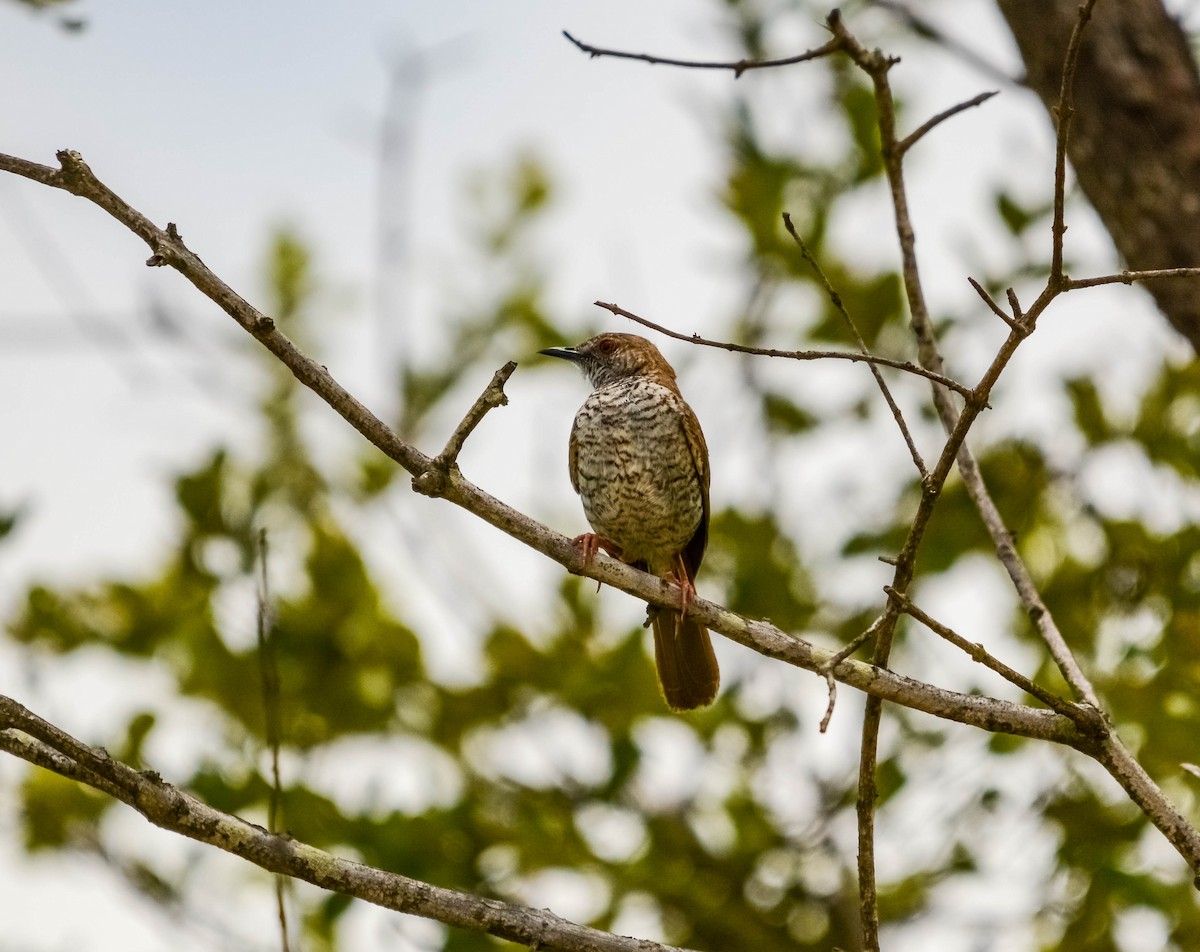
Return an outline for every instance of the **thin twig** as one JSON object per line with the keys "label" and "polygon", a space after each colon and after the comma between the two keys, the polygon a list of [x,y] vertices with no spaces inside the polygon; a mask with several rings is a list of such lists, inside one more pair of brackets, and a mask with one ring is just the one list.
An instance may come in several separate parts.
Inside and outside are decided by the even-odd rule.
{"label": "thin twig", "polygon": [[870,626],[832,656],[818,673],[823,675],[827,683],[828,701],[826,711],[819,725],[819,732],[823,734],[826,732],[834,712],[836,701],[836,681],[833,675],[834,670],[844,661],[852,655],[864,644],[874,636],[882,620],[882,616],[874,621]]}
{"label": "thin twig", "polygon": [[[1098,696],[1050,614],[980,474],[977,461],[965,448],[959,459],[960,474],[995,546],[998,558],[1007,571],[1025,610],[1060,671],[1077,698],[1099,708]],[[1055,159],[1054,216],[1051,232],[1051,272],[1043,289],[1027,312],[1022,314],[1015,292],[1009,287],[1007,294],[1013,314],[1027,333],[1032,331],[1041,315],[1066,288],[1068,279],[1062,272],[1063,238],[1065,231],[1065,171],[1074,81],[1083,34],[1097,0],[1086,0],[1080,7],[1067,47],[1062,74],[1059,104],[1055,111],[1058,118]],[[955,425],[953,409],[938,406],[946,428]],[[1002,348],[1002,354],[1016,334]]]}
{"label": "thin twig", "polygon": [[[259,586],[256,625],[257,641],[265,719],[266,738],[271,754],[272,782],[268,805],[268,831],[273,834],[278,833],[278,821],[281,796],[280,757],[281,731],[281,697],[279,672],[275,654],[274,627],[271,621],[271,606],[268,575],[268,539],[266,529],[260,529],[258,537]],[[285,877],[277,874],[275,878],[275,891],[282,952],[290,952],[285,893]]]}
{"label": "thin twig", "polygon": [[1024,316],[1020,303],[1014,288],[1010,287],[1006,289],[1006,298],[1009,304],[1013,314],[1023,332],[1025,327]]}
{"label": "thin twig", "polygon": [[[861,354],[871,356],[865,340],[845,306],[840,294],[836,291],[794,226],[789,213],[785,211],[782,216],[786,229],[797,245],[802,256],[816,274],[831,301],[849,328]],[[869,368],[898,426],[922,481],[928,480],[928,471],[904,418],[876,364],[868,363]]]}
{"label": "thin twig", "polygon": [[919,376],[946,387],[968,398],[973,394],[970,388],[944,375],[910,362],[868,354],[839,351],[792,351],[757,347],[707,339],[697,334],[688,335],[673,330],[642,317],[615,304],[596,300],[594,305],[677,340],[694,344],[743,354],[805,361],[809,360],[838,359],[886,366]]}
{"label": "thin twig", "polygon": [[1012,330],[1021,333],[1025,333],[1023,326],[1003,311],[987,291],[972,277],[968,277],[968,281],[977,293],[993,312],[997,316]]}
{"label": "thin twig", "polygon": [[507,405],[508,400],[503,388],[517,367],[516,362],[510,361],[494,373],[489,384],[472,405],[455,429],[441,453],[431,461],[430,466],[412,480],[414,489],[425,495],[436,497],[444,494],[451,471],[457,469],[457,459],[467,438],[491,409]]}
{"label": "thin twig", "polygon": [[1063,281],[1063,240],[1066,229],[1065,218],[1066,156],[1070,125],[1073,114],[1073,86],[1083,34],[1097,0],[1085,0],[1079,8],[1077,19],[1069,40],[1063,68],[1059,99],[1055,112],[1057,123],[1051,269],[1049,284],[1059,288]]}
{"label": "thin twig", "polygon": [[582,42],[564,29],[561,34],[578,48],[593,58],[610,57],[634,60],[656,65],[664,65],[695,69],[730,70],[737,79],[746,71],[779,67],[801,63],[833,54],[841,47],[836,38],[821,46],[791,57],[770,60],[700,61],[675,59],[658,56],[597,47]]}
{"label": "thin twig", "polygon": [[975,661],[989,668],[1028,694],[1040,700],[1050,708],[1068,717],[1073,717],[1081,709],[1040,686],[989,653],[981,644],[969,641],[947,626],[939,622],[912,602],[909,597],[886,585],[883,590],[900,605],[901,609],[935,633],[967,654]]}
{"label": "thin twig", "polygon": [[998,94],[998,90],[992,90],[977,95],[968,100],[959,103],[935,115],[920,126],[906,137],[897,143],[898,152],[902,155],[906,153],[929,132],[948,119],[968,109],[976,107]]}
{"label": "thin twig", "polygon": [[466,440],[490,410],[508,404],[508,399],[503,388],[517,367],[516,362],[510,361],[494,373],[492,380],[455,429],[443,450],[436,459],[441,465],[454,466]]}

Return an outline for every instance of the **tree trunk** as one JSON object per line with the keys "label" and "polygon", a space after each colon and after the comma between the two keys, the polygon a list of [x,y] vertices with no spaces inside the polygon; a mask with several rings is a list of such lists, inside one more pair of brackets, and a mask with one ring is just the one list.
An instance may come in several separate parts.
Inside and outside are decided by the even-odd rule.
{"label": "tree trunk", "polygon": [[[1140,270],[1200,266],[1200,79],[1183,29],[1166,13],[1161,0],[1099,0],[1084,36],[1074,88],[1075,106],[1069,143],[1069,158],[1081,188],[1101,218],[1129,269]],[[1077,18],[1079,0],[997,0],[1024,58],[1027,82],[1051,111],[1058,102],[1063,61],[1070,32]],[[1174,278],[1145,283],[1170,323],[1200,352],[1200,284],[1196,279]]]}

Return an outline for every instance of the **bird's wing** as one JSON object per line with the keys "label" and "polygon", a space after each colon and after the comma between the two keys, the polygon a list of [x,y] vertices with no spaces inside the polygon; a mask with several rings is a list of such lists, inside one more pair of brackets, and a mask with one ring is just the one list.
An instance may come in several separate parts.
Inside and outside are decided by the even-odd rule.
{"label": "bird's wing", "polygon": [[695,533],[684,549],[683,559],[690,578],[694,581],[704,555],[707,544],[710,515],[710,483],[711,477],[707,445],[697,417],[690,407],[681,398],[681,424],[700,485],[702,500],[702,513],[700,522]]}
{"label": "bird's wing", "polygon": [[576,423],[572,428],[569,441],[569,450],[568,461],[570,481],[575,492],[579,495],[578,470],[578,443],[577,438],[578,426]]}

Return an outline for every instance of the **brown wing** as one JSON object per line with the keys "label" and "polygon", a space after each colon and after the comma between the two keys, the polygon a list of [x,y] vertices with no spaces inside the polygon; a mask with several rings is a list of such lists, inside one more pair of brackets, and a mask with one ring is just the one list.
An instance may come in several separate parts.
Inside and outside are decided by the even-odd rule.
{"label": "brown wing", "polygon": [[570,435],[569,442],[569,450],[568,461],[570,481],[575,492],[579,495],[578,471],[578,467],[577,425],[573,424]]}
{"label": "brown wing", "polygon": [[707,546],[710,515],[710,482],[711,478],[707,445],[697,417],[688,405],[681,400],[683,429],[695,468],[702,496],[702,513],[700,522],[695,533],[683,551],[683,560],[690,579],[694,582]]}

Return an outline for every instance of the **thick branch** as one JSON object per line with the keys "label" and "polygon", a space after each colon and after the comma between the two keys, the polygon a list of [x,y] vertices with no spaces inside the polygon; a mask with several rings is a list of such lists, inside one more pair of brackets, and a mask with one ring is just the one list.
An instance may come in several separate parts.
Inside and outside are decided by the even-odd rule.
{"label": "thick branch", "polygon": [[500,937],[535,949],[559,949],[574,952],[679,952],[675,947],[607,933],[565,920],[547,910],[537,910],[440,887],[338,857],[284,835],[275,834],[235,816],[214,809],[151,772],[141,772],[79,742],[9,698],[0,695],[0,748],[29,762],[99,790],[124,802],[158,827],[222,849],[275,874],[288,876],[396,911],[427,917],[452,926]]}

